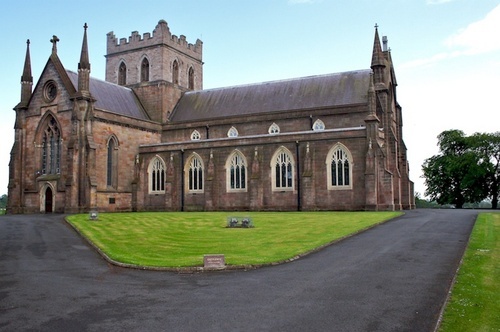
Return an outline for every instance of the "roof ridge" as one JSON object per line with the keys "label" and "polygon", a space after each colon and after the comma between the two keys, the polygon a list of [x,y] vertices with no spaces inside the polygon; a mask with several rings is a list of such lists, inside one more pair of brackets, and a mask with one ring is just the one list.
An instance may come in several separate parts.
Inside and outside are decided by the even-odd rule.
{"label": "roof ridge", "polygon": [[252,83],[240,84],[229,86],[212,88],[200,90],[187,91],[185,94],[194,94],[204,92],[208,92],[212,91],[233,89],[264,85],[265,84],[276,84],[280,83],[297,81],[315,78],[327,77],[332,76],[350,73],[359,72],[371,72],[371,69],[367,68],[367,69],[352,70],[348,71],[325,74],[312,75],[306,76],[289,78],[258,82]]}

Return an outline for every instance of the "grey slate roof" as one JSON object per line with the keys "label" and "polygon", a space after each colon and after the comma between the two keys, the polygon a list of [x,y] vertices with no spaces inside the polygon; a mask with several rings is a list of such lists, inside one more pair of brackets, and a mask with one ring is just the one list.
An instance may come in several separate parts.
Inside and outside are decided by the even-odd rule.
{"label": "grey slate roof", "polygon": [[[145,120],[149,119],[145,111],[132,90],[128,88],[93,78],[90,78],[90,82],[89,86],[90,92],[93,98],[96,99],[95,108],[101,110],[139,119]],[[78,87],[78,74],[67,69],[66,71],[76,90]]]}
{"label": "grey slate roof", "polygon": [[291,110],[309,109],[366,103],[371,70],[355,71],[269,82],[223,88],[186,92],[181,98],[173,112],[170,121],[175,122],[203,120],[231,116],[244,116]]}

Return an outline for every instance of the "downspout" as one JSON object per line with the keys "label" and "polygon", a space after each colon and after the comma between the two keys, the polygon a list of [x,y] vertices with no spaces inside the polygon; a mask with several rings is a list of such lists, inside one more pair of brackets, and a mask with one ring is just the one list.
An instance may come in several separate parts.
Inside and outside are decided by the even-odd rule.
{"label": "downspout", "polygon": [[210,128],[208,124],[206,126],[206,139],[209,139],[209,128]]}
{"label": "downspout", "polygon": [[184,199],[185,191],[184,184],[185,186],[184,171],[184,149],[181,149],[181,211],[184,211]]}
{"label": "downspout", "polygon": [[301,203],[301,182],[300,163],[299,145],[299,141],[296,141],[296,148],[297,168],[296,166],[297,174],[297,211],[301,211],[302,210]]}

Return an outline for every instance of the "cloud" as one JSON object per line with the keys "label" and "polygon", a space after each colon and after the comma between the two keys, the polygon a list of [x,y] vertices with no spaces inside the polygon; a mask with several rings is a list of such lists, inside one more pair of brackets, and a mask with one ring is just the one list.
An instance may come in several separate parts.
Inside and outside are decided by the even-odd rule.
{"label": "cloud", "polygon": [[[500,4],[480,20],[472,23],[466,27],[459,30],[444,41],[444,45],[450,50],[439,53],[431,57],[411,61],[406,63],[401,66],[403,68],[411,68],[427,66],[438,62],[462,56],[466,56],[482,54],[500,50]],[[428,0],[428,3],[435,3],[449,1],[453,0]]]}
{"label": "cloud", "polygon": [[489,13],[488,13],[484,19],[470,24],[465,28],[460,30],[448,38],[445,42],[446,45],[451,48],[461,48],[465,54],[471,55],[485,53],[492,51],[500,50],[500,4]]}

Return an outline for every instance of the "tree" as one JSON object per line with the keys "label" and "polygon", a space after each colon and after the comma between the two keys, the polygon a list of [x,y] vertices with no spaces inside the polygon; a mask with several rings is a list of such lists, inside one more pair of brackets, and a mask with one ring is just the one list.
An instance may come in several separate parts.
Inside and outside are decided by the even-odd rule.
{"label": "tree", "polygon": [[7,195],[5,194],[0,197],[0,207],[1,209],[5,209],[5,208],[7,204]]}
{"label": "tree", "polygon": [[488,133],[476,133],[471,138],[471,148],[480,156],[480,163],[482,163],[487,170],[488,197],[491,201],[493,209],[497,209],[500,191],[500,131],[492,134]]}
{"label": "tree", "polygon": [[425,194],[440,204],[453,204],[458,208],[462,208],[465,202],[475,203],[479,202],[488,196],[490,186],[488,181],[489,177],[489,164],[485,162],[483,155],[478,153],[473,147],[473,139],[466,137],[463,131],[457,130],[449,130],[441,133],[438,137],[439,154],[431,157],[425,160],[423,166],[423,170],[425,181],[427,188]]}

